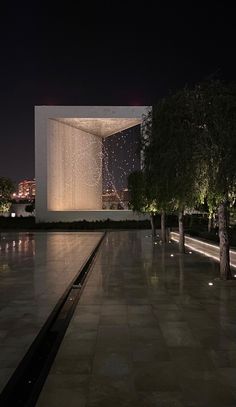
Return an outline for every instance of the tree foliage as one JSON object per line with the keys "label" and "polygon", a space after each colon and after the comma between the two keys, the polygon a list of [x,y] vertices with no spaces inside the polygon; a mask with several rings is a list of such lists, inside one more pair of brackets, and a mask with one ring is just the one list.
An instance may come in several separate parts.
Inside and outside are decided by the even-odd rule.
{"label": "tree foliage", "polygon": [[201,135],[202,159],[202,163],[206,169],[207,191],[207,198],[210,212],[218,207],[218,217],[220,248],[220,270],[222,279],[231,279],[229,248],[228,222],[229,216],[229,206],[233,206],[235,202],[236,192],[236,162],[235,158],[236,154],[236,88],[235,84],[226,84],[219,81],[211,81],[199,85],[195,88],[196,106],[196,110],[199,122],[199,131]]}
{"label": "tree foliage", "polygon": [[149,113],[148,124],[145,136],[144,149],[144,156],[145,168],[148,182],[151,182],[153,186],[152,190],[162,208],[170,208],[170,210],[176,210],[194,207],[198,203],[203,201],[204,194],[203,191],[204,184],[202,174],[199,168],[199,156],[198,133],[194,121],[193,95],[191,91],[185,89],[163,100],[153,107],[152,112]]}
{"label": "tree foliage", "polygon": [[[235,84],[225,84],[219,81],[210,81],[198,85],[193,89],[184,89],[164,99],[157,104],[148,115],[143,140],[144,165],[146,177],[146,182],[152,185],[150,190],[160,206],[174,210],[178,210],[179,216],[180,236],[184,237],[183,228],[183,210],[193,208],[207,200],[210,215],[218,208],[219,226],[221,278],[230,278],[228,227],[228,205],[234,205],[236,196],[236,90]],[[184,246],[184,238],[182,238],[182,249]]]}
{"label": "tree foliage", "polygon": [[130,207],[135,211],[143,213],[154,213],[158,211],[158,205],[156,199],[153,198],[152,188],[152,184],[147,183],[145,173],[142,171],[135,171],[129,175],[128,180],[128,186],[130,193]]}
{"label": "tree foliage", "polygon": [[11,196],[14,191],[14,185],[12,181],[8,178],[4,177],[0,177],[0,198],[5,199],[11,200]]}
{"label": "tree foliage", "polygon": [[235,201],[236,193],[236,95],[236,88],[235,84],[225,84],[219,81],[211,81],[199,85],[195,87],[196,107],[199,119],[199,130],[201,134],[202,160],[206,168],[207,190],[207,200],[211,208],[217,207],[221,201],[225,199],[233,205]]}
{"label": "tree foliage", "polygon": [[146,182],[145,171],[137,171],[130,174],[128,178],[128,186],[130,193],[130,207],[135,211],[143,213],[150,213],[150,219],[152,231],[153,238],[156,238],[155,221],[154,216],[158,209],[157,201],[153,198],[152,189],[152,185]]}
{"label": "tree foliage", "polygon": [[34,212],[35,208],[35,204],[33,203],[26,205],[25,210],[27,212],[32,214]]}
{"label": "tree foliage", "polygon": [[11,204],[10,203],[12,194],[14,191],[14,185],[12,181],[8,178],[4,177],[0,177],[0,212],[8,212],[10,208]]}
{"label": "tree foliage", "polygon": [[194,118],[194,93],[185,88],[174,95],[171,95],[158,103],[147,116],[144,128],[143,144],[144,166],[146,177],[146,182],[152,185],[151,190],[161,209],[165,211],[178,211],[179,215],[180,241],[180,250],[184,252],[183,214],[184,210],[195,207],[197,203],[202,202],[204,197],[203,188],[204,184],[203,180],[202,173],[199,169],[199,156],[198,133]]}

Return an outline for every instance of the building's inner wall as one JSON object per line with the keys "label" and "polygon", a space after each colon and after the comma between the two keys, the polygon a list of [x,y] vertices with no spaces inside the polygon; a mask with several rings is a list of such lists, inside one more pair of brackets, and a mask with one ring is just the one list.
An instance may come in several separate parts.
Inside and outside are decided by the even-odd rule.
{"label": "building's inner wall", "polygon": [[48,185],[47,202],[48,211],[98,210],[102,210],[102,139],[99,137],[53,119],[48,119],[47,149],[48,153],[47,160],[47,181]]}

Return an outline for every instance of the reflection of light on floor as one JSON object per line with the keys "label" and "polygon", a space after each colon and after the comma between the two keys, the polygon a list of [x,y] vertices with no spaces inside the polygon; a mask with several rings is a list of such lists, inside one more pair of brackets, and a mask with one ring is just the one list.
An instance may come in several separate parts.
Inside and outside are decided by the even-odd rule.
{"label": "reflection of light on floor", "polygon": [[[17,240],[6,240],[6,237],[0,237],[0,252],[5,253],[9,257],[10,257],[14,254],[19,253],[33,253],[34,256],[35,254],[35,241],[27,236],[25,238]],[[1,243],[1,239],[3,240]]]}
{"label": "reflection of light on floor", "polygon": [[158,283],[159,279],[157,275],[153,275],[150,277],[150,281],[152,286],[156,286]]}
{"label": "reflection of light on floor", "polygon": [[[219,261],[219,257],[216,255],[212,255],[207,249],[207,248],[211,248],[218,252],[219,252],[219,247],[215,245],[187,236],[186,235],[186,240],[193,244],[190,244],[185,242],[185,246],[197,252],[213,259],[217,261]],[[173,241],[178,242],[179,242],[179,234],[174,232],[171,232],[171,237]],[[205,246],[205,249],[203,250],[196,246],[197,243],[199,247],[200,246],[202,245]],[[236,268],[236,264],[231,262],[230,261],[230,265],[235,268]],[[236,255],[236,252],[232,250],[229,252]]]}
{"label": "reflection of light on floor", "polygon": [[1,264],[0,267],[0,271],[8,271],[9,269],[9,265],[4,263],[5,264]]}

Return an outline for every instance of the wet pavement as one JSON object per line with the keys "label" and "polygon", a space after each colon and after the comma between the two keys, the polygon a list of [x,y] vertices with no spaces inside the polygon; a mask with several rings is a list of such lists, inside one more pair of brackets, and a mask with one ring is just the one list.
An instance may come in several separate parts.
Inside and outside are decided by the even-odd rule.
{"label": "wet pavement", "polygon": [[219,265],[211,259],[196,253],[179,254],[177,243],[153,244],[148,232],[142,231],[117,232],[107,234],[74,315],[37,403],[37,407],[58,407],[63,406],[74,407],[117,407],[144,407],[236,407],[236,284],[216,283],[214,279],[219,276]]}
{"label": "wet pavement", "polygon": [[5,385],[36,336],[69,284],[78,272],[83,263],[90,254],[100,239],[101,233],[54,232],[44,233],[39,232],[35,233],[0,233],[0,350],[0,392]]}

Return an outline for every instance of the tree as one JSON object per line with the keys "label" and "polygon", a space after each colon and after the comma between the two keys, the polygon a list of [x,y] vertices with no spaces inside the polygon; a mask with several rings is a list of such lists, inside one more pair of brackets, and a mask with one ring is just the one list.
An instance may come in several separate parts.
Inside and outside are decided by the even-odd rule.
{"label": "tree", "polygon": [[147,129],[144,151],[145,170],[149,175],[149,179],[154,185],[155,195],[160,207],[164,210],[178,210],[179,226],[179,247],[181,252],[184,252],[184,235],[183,218],[185,209],[189,209],[195,207],[197,203],[202,201],[204,194],[204,184],[201,171],[199,169],[199,148],[197,139],[198,133],[194,121],[194,114],[193,103],[194,93],[186,88],[166,98],[153,107],[151,114],[151,129]]}
{"label": "tree", "polygon": [[12,181],[8,178],[4,177],[0,177],[0,212],[8,212],[10,208],[11,204],[11,198],[12,194],[14,191],[14,185]]}
{"label": "tree", "polygon": [[195,90],[196,109],[198,117],[199,129],[201,133],[202,157],[202,161],[206,169],[207,189],[207,193],[210,198],[210,204],[218,208],[219,242],[220,240],[220,274],[222,279],[228,279],[232,278],[230,269],[229,246],[228,224],[229,214],[229,207],[234,204],[236,195],[236,123],[236,88],[235,84],[225,84],[219,81],[213,81],[199,84]]}
{"label": "tree", "polygon": [[206,201],[208,212],[208,232],[211,232],[214,227],[215,227],[216,221],[217,206],[217,202],[215,200],[214,194],[212,195],[209,190],[206,197]]}
{"label": "tree", "polygon": [[152,194],[150,190],[150,185],[146,183],[145,176],[144,172],[140,171],[137,171],[130,174],[128,178],[128,186],[130,193],[130,207],[135,211],[143,213],[150,213],[150,220],[153,238],[156,238],[155,219],[155,215],[157,211],[157,205],[156,201],[151,198]]}
{"label": "tree", "polygon": [[169,198],[166,197],[164,193],[166,184],[164,182],[164,189],[163,186],[163,178],[158,177],[159,173],[155,171],[155,165],[153,165],[157,158],[155,154],[153,156],[152,144],[153,140],[152,136],[153,132],[153,125],[155,114],[155,106],[153,109],[149,110],[143,122],[143,130],[141,134],[141,155],[143,159],[142,162],[144,176],[144,180],[146,187],[146,191],[148,191],[148,201],[155,204],[155,210],[161,214],[161,238],[163,243],[167,242],[166,241],[166,237],[165,218],[166,211],[169,207]]}
{"label": "tree", "polygon": [[27,212],[32,214],[34,212],[35,208],[35,204],[33,201],[33,203],[26,205],[25,210]]}

